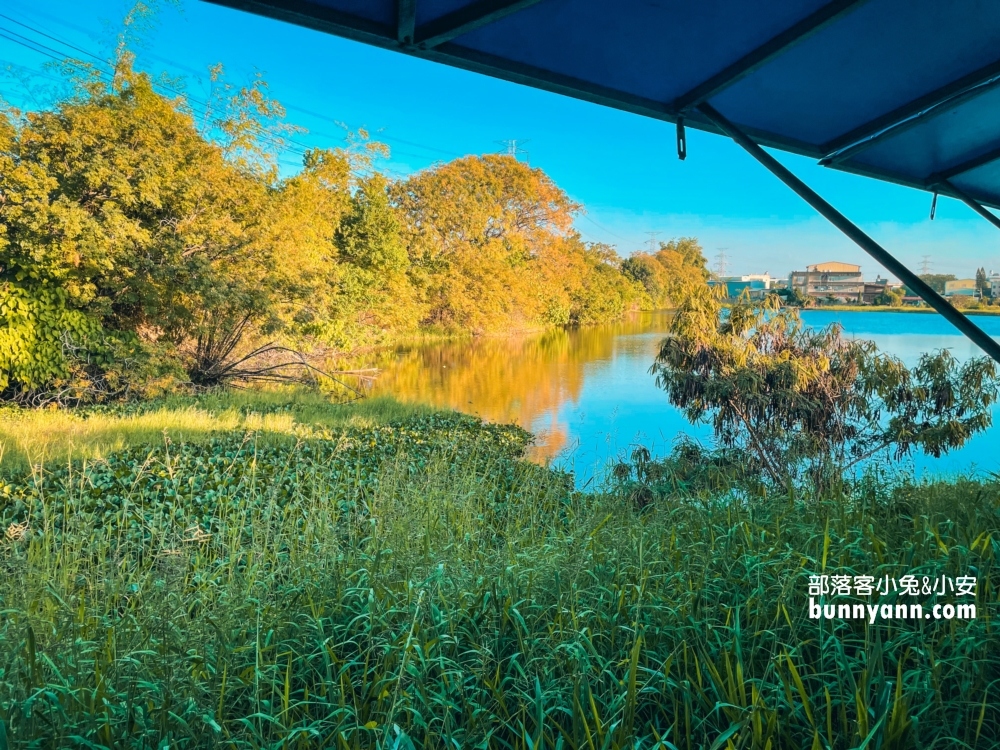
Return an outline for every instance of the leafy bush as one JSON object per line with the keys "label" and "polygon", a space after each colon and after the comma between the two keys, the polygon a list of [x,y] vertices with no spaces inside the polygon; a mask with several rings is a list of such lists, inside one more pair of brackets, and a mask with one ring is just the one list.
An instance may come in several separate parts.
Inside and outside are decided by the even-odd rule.
{"label": "leafy bush", "polygon": [[100,362],[102,358],[96,344],[102,333],[99,323],[82,312],[67,307],[65,290],[49,285],[28,286],[7,282],[0,285],[0,318],[3,322],[0,332],[0,390],[12,397],[25,396],[51,384],[61,385],[71,378],[73,368],[81,359],[77,353],[82,351],[84,361],[92,356]]}
{"label": "leafy bush", "polygon": [[[104,531],[113,532],[123,549],[146,550],[176,538],[181,530],[196,527],[204,533],[219,533],[229,520],[247,513],[245,494],[257,486],[267,487],[267,501],[290,511],[303,492],[318,493],[335,505],[361,502],[375,490],[383,465],[399,457],[412,472],[422,471],[433,456],[442,452],[453,454],[472,446],[485,451],[494,459],[508,462],[522,456],[531,436],[516,426],[489,425],[459,414],[437,414],[397,424],[332,431],[300,425],[298,438],[262,445],[253,433],[220,435],[204,444],[186,443],[128,449],[80,469],[60,468],[0,484],[0,527],[25,525],[35,537],[53,536],[54,543],[62,543],[67,518],[92,530],[99,545]],[[121,525],[121,511],[141,497],[141,509],[131,511],[127,524]],[[228,533],[244,534],[247,542],[253,539],[253,527],[236,530],[229,526]],[[61,515],[50,515],[51,508],[59,506]],[[501,494],[507,486],[501,483],[495,487]]]}
{"label": "leafy bush", "polygon": [[991,407],[1000,392],[995,363],[983,356],[960,365],[947,351],[923,355],[915,368],[907,369],[899,359],[878,351],[874,342],[844,337],[838,325],[815,331],[805,326],[794,309],[780,308],[775,297],[756,302],[744,296],[726,312],[713,290],[695,286],[677,315],[651,370],[671,401],[693,421],[711,421],[718,446],[743,451],[748,466],[782,488],[804,474],[818,488],[838,478],[846,469],[882,454],[898,460],[918,448],[935,457],[961,445],[991,424]]}
{"label": "leafy bush", "polygon": [[153,394],[183,375],[168,355],[155,356],[156,344],[144,345],[134,333],[105,330],[96,318],[70,306],[64,289],[45,283],[31,285],[0,283],[0,398],[24,405],[31,405],[99,403],[129,395],[140,396]]}
{"label": "leafy bush", "polygon": [[648,449],[639,445],[630,452],[629,460],[621,459],[614,464],[610,472],[611,486],[616,493],[632,500],[640,508],[659,502],[680,497],[713,497],[735,493],[757,497],[766,496],[766,487],[752,462],[747,462],[744,452],[734,448],[707,449],[690,438],[684,437],[676,443],[669,455],[661,459],[653,459]]}

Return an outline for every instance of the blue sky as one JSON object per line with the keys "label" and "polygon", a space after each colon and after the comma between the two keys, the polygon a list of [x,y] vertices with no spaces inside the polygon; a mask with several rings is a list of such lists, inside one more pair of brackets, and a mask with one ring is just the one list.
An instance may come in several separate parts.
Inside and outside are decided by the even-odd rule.
{"label": "blue sky", "polygon": [[[544,170],[587,211],[575,223],[585,239],[613,244],[623,256],[641,247],[653,231],[661,238],[698,236],[711,264],[721,249],[727,257],[728,273],[770,272],[778,276],[809,263],[835,259],[858,263],[871,278],[883,270],[741,150],[725,138],[689,130],[687,161],[677,161],[672,125],[520,86],[193,0],[163,7],[139,52],[139,67],[183,77],[191,95],[205,97],[208,66],[222,62],[231,81],[241,84],[257,71],[264,73],[273,96],[289,108],[289,120],[310,130],[294,139],[309,146],[340,146],[344,128],[365,128],[393,149],[382,167],[400,176],[457,156],[499,151],[505,139],[521,139],[531,164]],[[929,221],[929,194],[825,169],[804,158],[781,154],[781,160],[903,261],[918,269],[925,255],[931,256],[934,272],[970,276],[978,266],[1000,270],[1000,233],[957,201],[940,199],[935,222]],[[19,106],[27,103],[22,82],[38,75],[55,76],[41,67],[52,58],[25,48],[26,39],[64,55],[82,56],[80,49],[108,57],[121,20],[132,3],[122,0],[4,0],[0,20],[0,93]],[[293,169],[297,156],[285,155],[286,169]]]}

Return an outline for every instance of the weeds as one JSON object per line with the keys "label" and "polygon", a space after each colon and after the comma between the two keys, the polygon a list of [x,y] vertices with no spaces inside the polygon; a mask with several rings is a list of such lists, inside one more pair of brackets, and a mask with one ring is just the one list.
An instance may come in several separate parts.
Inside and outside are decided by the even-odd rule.
{"label": "weeds", "polygon": [[[255,431],[128,449],[95,461],[9,477],[0,492],[1,524],[21,530],[0,540],[0,713],[11,747],[436,748],[823,748],[996,747],[1000,731],[1000,642],[995,626],[1000,484],[970,480],[938,483],[860,481],[827,499],[730,497],[683,485],[639,510],[627,495],[576,493],[566,476],[519,460],[529,436],[521,431],[439,413],[366,426],[319,428],[273,443]],[[979,618],[969,621],[830,621],[809,619],[806,604],[809,573],[977,575]]]}

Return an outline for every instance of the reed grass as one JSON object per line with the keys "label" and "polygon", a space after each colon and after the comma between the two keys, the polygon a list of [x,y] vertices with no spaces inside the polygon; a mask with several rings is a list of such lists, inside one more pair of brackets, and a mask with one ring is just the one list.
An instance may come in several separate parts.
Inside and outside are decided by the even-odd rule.
{"label": "reed grass", "polygon": [[[273,442],[261,431],[237,431],[198,442],[157,442],[90,461],[39,469],[6,480],[0,490],[3,526],[12,530],[0,547],[0,709],[10,748],[176,748],[684,748],[994,748],[1000,736],[1000,639],[995,622],[1000,484],[972,479],[935,483],[869,475],[842,496],[807,501],[793,496],[748,501],[737,493],[675,494],[639,510],[624,493],[576,493],[565,475],[520,460],[527,433],[454,415],[432,414],[302,433]],[[820,573],[977,575],[979,617],[970,621],[823,621],[807,617],[807,576]]]}

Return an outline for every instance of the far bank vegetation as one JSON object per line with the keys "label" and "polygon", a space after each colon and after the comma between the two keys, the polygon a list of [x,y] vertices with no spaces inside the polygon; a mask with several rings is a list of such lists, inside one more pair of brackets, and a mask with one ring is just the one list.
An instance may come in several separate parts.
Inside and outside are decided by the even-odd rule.
{"label": "far bank vegetation", "polygon": [[584,241],[572,224],[581,209],[541,170],[500,155],[468,156],[395,180],[377,168],[387,148],[356,132],[341,149],[305,151],[299,170],[281,172],[277,154],[298,135],[260,78],[235,88],[213,70],[213,97],[204,108],[164,90],[122,53],[111,76],[73,66],[72,91],[33,111],[0,108],[0,399],[24,404],[100,402],[128,395],[147,396],[184,384],[206,387],[228,382],[297,378],[333,366],[339,356],[415,334],[493,334],[614,320],[636,309],[669,306],[681,282],[706,278],[703,256],[695,240],[663,243],[655,254],[638,255],[623,262],[611,247]]}

